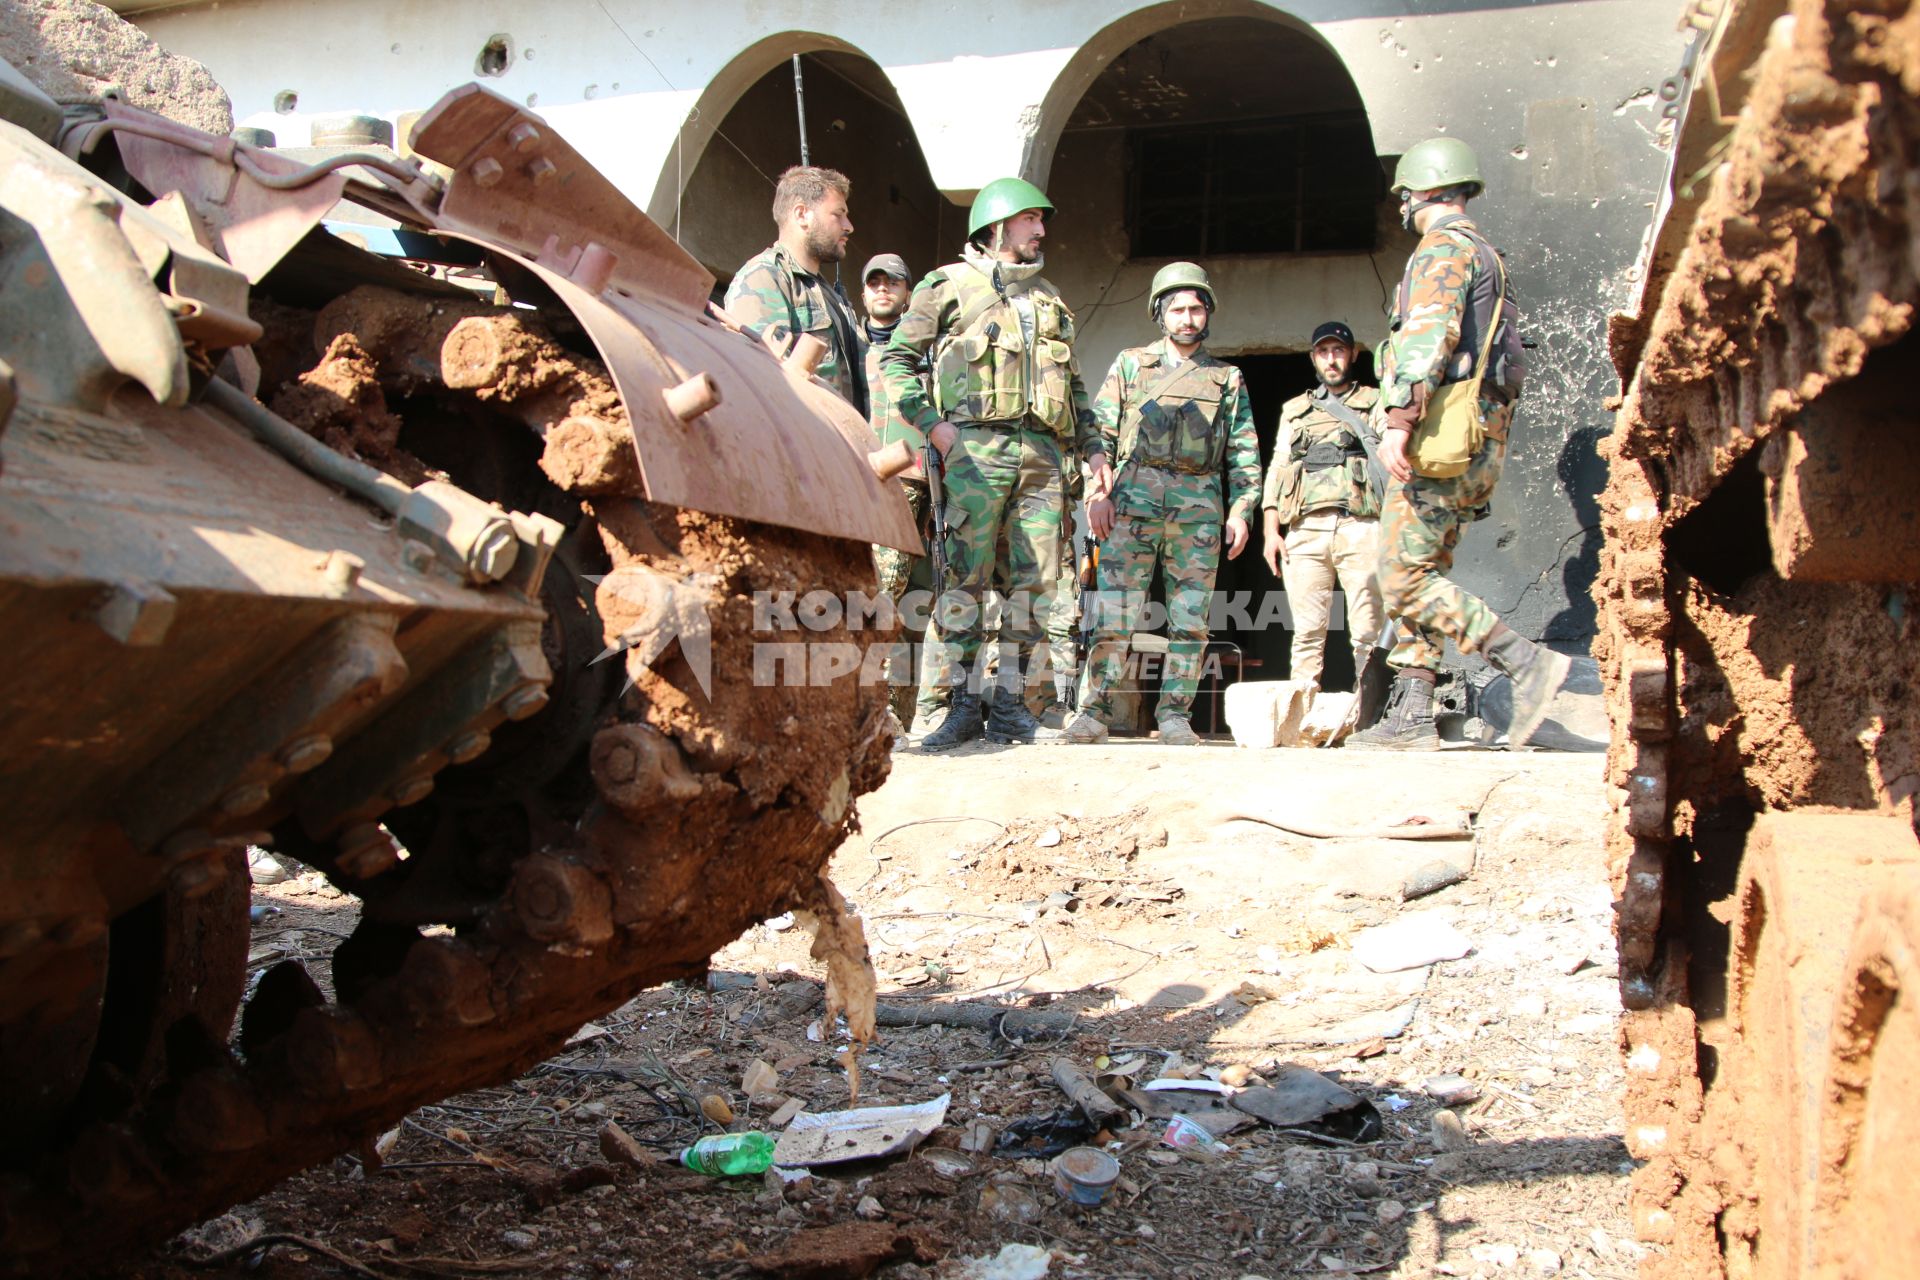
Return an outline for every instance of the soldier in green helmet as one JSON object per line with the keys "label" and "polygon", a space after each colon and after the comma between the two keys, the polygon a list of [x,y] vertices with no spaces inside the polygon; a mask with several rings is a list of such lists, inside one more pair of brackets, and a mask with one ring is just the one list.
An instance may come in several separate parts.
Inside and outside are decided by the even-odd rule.
{"label": "soldier in green helmet", "polygon": [[1076,717],[1066,730],[1069,741],[1089,744],[1106,739],[1115,686],[1124,672],[1127,638],[1136,628],[1156,571],[1160,574],[1168,616],[1169,654],[1155,713],[1163,745],[1193,745],[1199,741],[1190,723],[1225,526],[1228,559],[1239,556],[1249,541],[1248,519],[1260,497],[1259,446],[1241,370],[1212,356],[1203,346],[1217,302],[1207,273],[1193,263],[1175,262],[1157,272],[1149,292],[1149,312],[1163,333],[1158,343],[1121,351],[1102,386],[1093,412],[1117,468],[1110,498],[1089,498],[1088,521],[1095,536],[1103,539],[1093,642]]}
{"label": "soldier in green helmet", "polygon": [[[1387,660],[1396,673],[1386,713],[1376,726],[1347,740],[1349,748],[1430,751],[1440,746],[1432,712],[1437,669],[1449,638],[1464,652],[1477,652],[1514,682],[1510,743],[1521,746],[1537,729],[1571,667],[1568,659],[1512,631],[1487,605],[1445,577],[1464,526],[1484,517],[1502,470],[1523,373],[1516,304],[1504,261],[1465,211],[1484,186],[1472,148],[1454,138],[1435,138],[1416,145],[1401,157],[1391,189],[1400,197],[1402,224],[1421,236],[1398,287],[1390,337],[1381,349],[1380,394],[1374,421],[1380,429],[1379,459],[1393,478],[1382,519],[1382,587],[1388,615],[1399,624],[1400,638]],[[1481,437],[1461,468],[1423,453],[1417,430],[1430,437],[1449,401],[1468,409]]]}
{"label": "soldier in green helmet", "polygon": [[[1053,205],[1037,187],[1019,178],[1001,178],[982,188],[972,204],[963,256],[921,280],[880,361],[888,395],[896,410],[942,453],[951,582],[933,614],[923,660],[917,718],[933,727],[920,742],[926,750],[945,750],[984,735],[997,742],[1030,742],[1048,736],[1021,697],[1059,577],[1063,516],[1063,471],[1075,454],[1083,459],[1090,495],[1104,495],[1111,476],[1073,352],[1075,321],[1056,288],[1043,278],[1041,244]],[[983,607],[990,589],[1001,592],[1000,675],[983,702],[976,665],[983,637]],[[916,373],[923,359],[931,362],[931,388]]]}

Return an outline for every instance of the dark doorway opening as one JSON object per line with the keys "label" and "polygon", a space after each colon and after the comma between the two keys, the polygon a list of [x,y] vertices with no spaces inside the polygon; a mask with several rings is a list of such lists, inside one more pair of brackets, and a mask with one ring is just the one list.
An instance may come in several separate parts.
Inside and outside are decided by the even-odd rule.
{"label": "dark doorway opening", "polygon": [[[1312,389],[1318,382],[1306,353],[1273,353],[1222,357],[1243,370],[1260,443],[1263,479],[1272,462],[1281,406],[1290,398]],[[1249,521],[1255,540],[1238,559],[1222,561],[1215,589],[1231,601],[1237,595],[1248,602],[1243,614],[1229,613],[1230,619],[1259,620],[1262,602],[1271,594],[1285,591],[1281,579],[1267,569],[1262,552],[1259,513]],[[1247,660],[1246,679],[1284,680],[1290,675],[1292,630],[1279,625],[1251,628],[1235,623],[1213,633],[1211,639],[1237,644]],[[1329,690],[1352,690],[1354,673],[1350,642],[1344,641],[1345,601],[1337,593],[1335,619],[1343,629],[1329,632],[1321,684]],[[1362,383],[1374,383],[1373,353],[1362,350],[1355,359],[1355,375]]]}

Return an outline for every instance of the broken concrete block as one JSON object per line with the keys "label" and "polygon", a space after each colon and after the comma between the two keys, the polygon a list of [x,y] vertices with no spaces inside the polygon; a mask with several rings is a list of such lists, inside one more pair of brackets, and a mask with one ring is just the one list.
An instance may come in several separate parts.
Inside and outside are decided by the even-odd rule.
{"label": "broken concrete block", "polygon": [[1301,726],[1313,697],[1313,686],[1308,683],[1289,681],[1240,682],[1226,688],[1224,700],[1225,717],[1237,745],[1260,749],[1298,744]]}

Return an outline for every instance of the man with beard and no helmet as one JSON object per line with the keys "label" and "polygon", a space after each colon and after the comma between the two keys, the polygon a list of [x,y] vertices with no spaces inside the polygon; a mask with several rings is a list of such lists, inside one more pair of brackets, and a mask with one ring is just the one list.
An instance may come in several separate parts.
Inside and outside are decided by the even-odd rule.
{"label": "man with beard and no helmet", "polygon": [[1208,615],[1225,529],[1228,559],[1238,557],[1250,541],[1248,520],[1260,496],[1259,446],[1242,372],[1211,355],[1203,346],[1217,302],[1207,273],[1194,263],[1175,262],[1158,271],[1149,290],[1150,313],[1164,335],[1154,345],[1124,350],[1116,359],[1095,401],[1095,418],[1118,466],[1109,497],[1090,497],[1087,510],[1091,534],[1102,541],[1092,645],[1076,716],[1066,731],[1069,741],[1094,744],[1107,738],[1115,687],[1123,676],[1128,636],[1137,629],[1157,568],[1167,610],[1169,651],[1155,714],[1162,745],[1197,745],[1190,718],[1208,632]]}
{"label": "man with beard and no helmet", "polygon": [[853,229],[848,210],[850,181],[838,171],[812,166],[793,166],[781,174],[771,208],[778,231],[776,242],[747,261],[737,271],[725,297],[724,308],[737,323],[757,336],[771,334],[784,351],[791,351],[802,334],[813,334],[828,349],[815,373],[865,416],[870,407],[859,331],[851,307],[837,284],[830,284],[821,276],[824,265],[841,261]]}
{"label": "man with beard and no helmet", "polygon": [[1466,204],[1484,190],[1477,159],[1465,142],[1441,136],[1409,147],[1397,165],[1391,191],[1400,199],[1402,224],[1421,235],[1398,287],[1389,338],[1380,350],[1379,456],[1393,480],[1382,517],[1382,583],[1386,609],[1402,634],[1387,660],[1396,673],[1385,714],[1377,725],[1346,740],[1349,749],[1434,750],[1441,746],[1432,713],[1437,670],[1449,639],[1464,653],[1477,652],[1512,681],[1511,746],[1520,747],[1537,730],[1569,673],[1570,659],[1528,639],[1506,625],[1487,604],[1446,577],[1465,526],[1485,517],[1500,478],[1524,370],[1516,304],[1505,262],[1466,212]]}
{"label": "man with beard and no helmet", "polygon": [[[927,751],[953,748],[983,735],[1000,742],[1031,742],[1055,734],[1042,728],[1022,698],[1059,576],[1063,517],[1063,468],[1073,452],[1083,458],[1090,495],[1103,495],[1112,477],[1073,352],[1075,322],[1056,289],[1042,277],[1041,244],[1053,206],[1039,189],[1020,178],[1002,178],[983,186],[969,211],[969,240],[959,259],[922,279],[881,360],[888,396],[943,457],[949,583],[929,625],[917,706],[923,722],[933,726],[920,743]],[[990,587],[1004,593],[1000,627],[1001,667],[983,714],[976,664],[983,638],[983,609]],[[930,361],[930,387],[919,370]]]}
{"label": "man with beard and no helmet", "polygon": [[1321,385],[1286,402],[1281,409],[1274,453],[1263,491],[1263,555],[1271,571],[1283,578],[1293,622],[1290,679],[1319,685],[1335,584],[1344,590],[1357,674],[1384,626],[1379,572],[1379,515],[1385,492],[1385,473],[1370,462],[1378,437],[1367,418],[1379,395],[1352,377],[1355,339],[1347,324],[1330,320],[1314,330],[1309,354]]}
{"label": "man with beard and no helmet", "polygon": [[[928,481],[918,461],[926,441],[917,428],[904,419],[888,396],[879,361],[904,312],[912,292],[912,281],[903,257],[888,252],[869,259],[863,272],[865,371],[870,399],[869,421],[883,446],[901,440],[915,452],[916,464],[898,478],[916,525],[924,537],[930,537]],[[879,588],[898,604],[909,588],[915,555],[875,543],[873,550]],[[892,691],[892,711],[901,725],[911,718],[916,683],[908,644],[902,640],[888,662],[888,676]],[[919,379],[924,387],[927,369],[923,360]]]}

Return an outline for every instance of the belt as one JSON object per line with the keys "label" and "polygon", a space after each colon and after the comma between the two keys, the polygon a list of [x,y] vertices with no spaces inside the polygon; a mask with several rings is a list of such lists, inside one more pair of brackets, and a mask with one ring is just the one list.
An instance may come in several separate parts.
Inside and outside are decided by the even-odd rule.
{"label": "belt", "polygon": [[1122,461],[1122,469],[1129,466],[1144,467],[1177,475],[1200,476],[1209,476],[1215,474],[1215,468],[1193,468],[1169,465],[1133,458]]}

